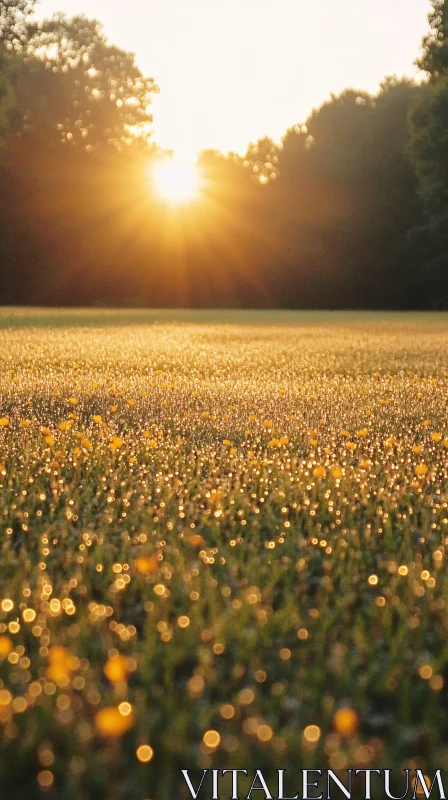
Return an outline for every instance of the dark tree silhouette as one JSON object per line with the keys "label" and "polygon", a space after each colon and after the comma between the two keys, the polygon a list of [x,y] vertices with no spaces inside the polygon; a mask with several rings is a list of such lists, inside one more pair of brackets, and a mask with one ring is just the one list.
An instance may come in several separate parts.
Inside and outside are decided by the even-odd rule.
{"label": "dark tree silhouette", "polygon": [[35,0],[3,0],[0,4],[0,137],[5,131],[9,120],[8,116],[15,99],[13,88],[13,70],[20,64],[17,54],[22,52],[28,36],[26,16],[33,8]]}
{"label": "dark tree silhouette", "polygon": [[30,29],[21,68],[14,73],[14,87],[16,98],[12,120],[12,135],[34,139],[37,145],[79,147],[90,150],[108,147],[118,148],[139,143],[146,146],[150,135],[152,119],[150,103],[157,88],[153,79],[144,77],[136,65],[134,55],[108,44],[98,22],[81,16],[70,19],[60,14]]}
{"label": "dark tree silhouette", "polygon": [[425,38],[421,66],[428,70],[429,82],[417,87],[412,81],[387,78],[376,95],[351,89],[333,96],[304,121],[287,131],[280,145],[265,137],[249,145],[244,155],[204,151],[198,160],[202,181],[202,201],[178,208],[166,207],[151,187],[149,174],[156,147],[152,142],[151,100],[157,88],[152,78],[143,77],[132,55],[108,43],[98,22],[81,16],[70,20],[61,15],[32,26],[24,13],[31,4],[11,1],[0,5],[1,44],[0,57],[0,302],[58,304],[134,303],[151,305],[368,308],[436,307],[447,303],[448,212],[448,101],[446,53],[446,2],[433,1],[432,32]]}
{"label": "dark tree silhouette", "polygon": [[419,226],[412,232],[411,243],[418,260],[421,292],[429,306],[448,308],[448,95],[448,0],[432,0],[433,10],[429,16],[431,31],[423,41],[423,53],[418,63],[429,74],[429,82],[422,92],[411,116],[411,136],[410,149],[419,183],[419,189],[426,213],[426,223]]}
{"label": "dark tree silhouette", "polygon": [[432,10],[428,16],[430,27],[429,33],[424,37],[422,45],[422,53],[420,57],[416,62],[420,69],[428,73],[431,79],[435,80],[448,72],[448,3],[444,0],[431,0]]}
{"label": "dark tree silhouette", "polygon": [[419,91],[410,81],[388,78],[376,97],[350,90],[336,96],[312,113],[304,125],[297,125],[286,133],[278,163],[280,176],[272,192],[272,215],[277,218],[277,238],[281,245],[278,262],[283,263],[286,276],[283,281],[285,296],[294,305],[311,303],[321,305],[405,307],[416,300],[411,278],[407,271],[407,259],[404,246],[407,231],[421,220],[421,210],[416,191],[416,179],[406,148],[408,137],[408,114]]}

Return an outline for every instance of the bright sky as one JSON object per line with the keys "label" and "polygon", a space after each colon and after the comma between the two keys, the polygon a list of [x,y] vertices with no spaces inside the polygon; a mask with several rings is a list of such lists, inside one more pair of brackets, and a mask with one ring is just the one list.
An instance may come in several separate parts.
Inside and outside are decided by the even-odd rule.
{"label": "bright sky", "polygon": [[429,0],[40,0],[39,15],[62,11],[70,15],[83,13],[101,20],[111,42],[136,53],[138,64],[145,75],[154,77],[160,88],[160,94],[154,101],[154,138],[161,146],[175,149],[179,156],[191,156],[204,147],[244,152],[248,143],[266,134],[278,141],[290,125],[304,122],[310,111],[327,99],[331,92],[337,93],[349,87],[375,92],[384,76],[395,73],[399,76],[417,74],[413,62],[418,54],[422,37],[428,28]]}

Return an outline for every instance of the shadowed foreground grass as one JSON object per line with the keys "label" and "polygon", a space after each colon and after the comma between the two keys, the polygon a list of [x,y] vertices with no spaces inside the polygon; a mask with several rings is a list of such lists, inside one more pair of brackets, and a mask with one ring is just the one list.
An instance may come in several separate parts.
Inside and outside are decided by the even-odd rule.
{"label": "shadowed foreground grass", "polygon": [[448,542],[448,429],[446,411],[448,380],[448,316],[245,312],[62,311],[2,309],[0,362],[0,719],[1,791],[15,800],[32,798],[162,800],[189,797],[178,768],[190,768],[196,784],[204,767],[263,769],[266,778],[277,768],[286,768],[292,779],[300,767],[447,769],[448,591],[445,552]]}

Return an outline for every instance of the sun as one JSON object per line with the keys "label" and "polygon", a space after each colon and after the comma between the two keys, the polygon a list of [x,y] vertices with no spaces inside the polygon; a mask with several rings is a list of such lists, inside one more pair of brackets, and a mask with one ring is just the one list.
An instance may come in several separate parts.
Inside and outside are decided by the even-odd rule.
{"label": "sun", "polygon": [[200,194],[200,177],[198,169],[194,163],[180,160],[172,157],[171,159],[158,162],[151,168],[151,179],[157,195],[163,200],[174,205],[179,205],[196,200]]}

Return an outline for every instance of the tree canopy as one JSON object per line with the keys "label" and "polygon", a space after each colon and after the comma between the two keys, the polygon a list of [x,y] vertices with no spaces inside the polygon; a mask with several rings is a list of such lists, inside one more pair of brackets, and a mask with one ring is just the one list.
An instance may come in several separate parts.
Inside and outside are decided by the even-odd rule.
{"label": "tree canopy", "polygon": [[31,137],[47,147],[65,145],[89,150],[107,147],[120,148],[137,142],[146,146],[151,130],[152,116],[150,112],[150,104],[157,87],[153,79],[144,77],[135,63],[134,55],[107,43],[99,22],[80,16],[70,19],[61,14],[30,28],[21,66],[14,73],[14,89],[16,98],[11,123],[11,134],[26,138]]}
{"label": "tree canopy", "polygon": [[33,2],[10,0],[0,6],[0,90],[1,184],[8,189],[0,193],[0,260],[3,278],[0,288],[0,302],[55,303],[137,302],[158,305],[243,305],[247,306],[396,308],[448,306],[448,147],[447,0],[433,0],[429,35],[424,39],[420,66],[428,72],[428,81],[420,84],[393,76],[384,79],[376,95],[352,88],[329,98],[276,142],[266,136],[249,144],[244,154],[205,151],[200,155],[201,201],[183,209],[166,208],[151,187],[151,162],[158,152],[152,141],[151,101],[158,89],[153,78],[143,76],[133,55],[108,42],[99,22],[80,15],[71,19],[61,14],[38,23],[26,16]]}
{"label": "tree canopy", "polygon": [[448,72],[448,3],[444,0],[431,0],[432,10],[429,15],[430,31],[423,39],[421,56],[416,62],[420,69],[428,73],[434,81]]}
{"label": "tree canopy", "polygon": [[419,262],[421,291],[428,304],[438,307],[448,307],[448,76],[448,0],[432,0],[433,9],[430,15],[431,33],[423,40],[423,54],[418,64],[430,74],[429,83],[420,94],[411,114],[410,151],[419,186],[419,193],[425,209],[425,221],[412,232],[411,239]]}
{"label": "tree canopy", "polygon": [[0,137],[5,131],[9,120],[8,115],[14,102],[15,97],[12,83],[13,69],[19,62],[14,57],[17,51],[21,52],[27,40],[27,15],[33,8],[35,0],[4,0],[0,5]]}

